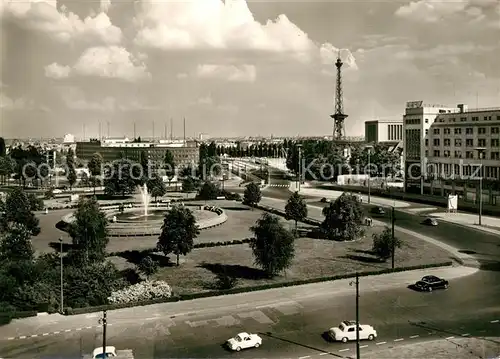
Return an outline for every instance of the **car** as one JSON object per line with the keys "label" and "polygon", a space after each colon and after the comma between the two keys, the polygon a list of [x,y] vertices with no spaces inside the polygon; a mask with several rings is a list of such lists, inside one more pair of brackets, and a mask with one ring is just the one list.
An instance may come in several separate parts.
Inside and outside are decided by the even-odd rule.
{"label": "car", "polygon": [[429,217],[425,219],[422,223],[426,225],[433,226],[437,226],[438,224],[437,220],[433,218]]}
{"label": "car", "polygon": [[375,207],[373,208],[372,208],[371,212],[374,214],[380,215],[384,215],[385,214],[385,210],[381,207]]}
{"label": "car", "polygon": [[92,355],[92,359],[111,358],[113,358],[117,356],[116,349],[114,346],[106,346],[105,354],[104,356],[104,352],[103,347],[99,347],[94,349]]}
{"label": "car", "polygon": [[235,351],[239,351],[243,349],[254,348],[258,348],[262,343],[262,338],[255,334],[250,334],[246,332],[241,332],[234,337],[227,340],[226,344],[229,349]]}
{"label": "car", "polygon": [[435,289],[447,289],[450,283],[446,280],[433,275],[428,275],[426,276],[425,276],[420,280],[415,283],[414,287],[419,290],[431,292]]}
{"label": "car", "polygon": [[[336,341],[340,341],[345,343],[349,341],[356,340],[356,321],[342,321],[338,327],[333,327],[329,329],[329,335],[332,340]],[[370,325],[365,325],[362,324],[358,325],[359,329],[359,336],[360,340],[373,340],[377,337],[377,333],[375,329]]]}

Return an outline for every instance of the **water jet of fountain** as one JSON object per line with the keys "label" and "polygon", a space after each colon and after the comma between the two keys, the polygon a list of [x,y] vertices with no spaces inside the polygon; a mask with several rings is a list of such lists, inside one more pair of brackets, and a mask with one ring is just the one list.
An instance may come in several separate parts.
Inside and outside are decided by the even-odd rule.
{"label": "water jet of fountain", "polygon": [[150,203],[151,197],[149,193],[148,192],[147,184],[145,182],[144,184],[141,188],[139,185],[139,189],[141,196],[142,203],[144,211],[144,216],[147,217],[148,215],[148,208]]}

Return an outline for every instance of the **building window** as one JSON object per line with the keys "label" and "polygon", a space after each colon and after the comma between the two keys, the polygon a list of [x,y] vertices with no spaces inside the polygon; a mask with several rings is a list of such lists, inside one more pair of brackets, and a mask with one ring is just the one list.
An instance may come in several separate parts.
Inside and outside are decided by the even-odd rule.
{"label": "building window", "polygon": [[500,128],[498,127],[491,127],[491,134],[499,134],[500,132]]}
{"label": "building window", "polygon": [[473,147],[474,145],[473,139],[466,139],[466,147]]}
{"label": "building window", "polygon": [[500,121],[500,115],[497,115],[497,121]]}
{"label": "building window", "polygon": [[499,147],[500,145],[500,140],[498,139],[491,139],[491,147]]}
{"label": "building window", "polygon": [[478,134],[486,134],[486,129],[485,127],[482,127],[478,128]]}
{"label": "building window", "polygon": [[440,139],[434,139],[433,142],[433,146],[440,146]]}
{"label": "building window", "polygon": [[428,146],[429,144],[429,140],[427,139],[425,139],[425,146]]}
{"label": "building window", "polygon": [[450,118],[449,122],[450,121],[451,122],[455,122],[455,118]]}
{"label": "building window", "polygon": [[427,119],[425,119],[425,123],[428,124],[429,122],[429,120]]}
{"label": "building window", "polygon": [[425,135],[428,135],[428,129],[425,130]]}
{"label": "building window", "polygon": [[438,150],[434,150],[433,155],[435,157],[440,157],[440,151]]}
{"label": "building window", "polygon": [[494,160],[499,160],[500,158],[500,152],[491,152],[491,159]]}
{"label": "building window", "polygon": [[467,119],[467,117],[461,117],[460,120],[461,122],[465,122]]}
{"label": "building window", "polygon": [[444,128],[443,133],[446,134],[450,134],[451,130],[450,128]]}
{"label": "building window", "polygon": [[461,134],[461,128],[455,128],[454,130],[454,134]]}
{"label": "building window", "polygon": [[454,151],[454,157],[458,158],[462,158],[462,154],[461,151]]}
{"label": "building window", "polygon": [[487,121],[488,120],[488,116],[484,116],[484,121]]}
{"label": "building window", "polygon": [[444,146],[450,146],[451,144],[451,140],[449,138],[445,138],[447,139],[444,139]]}
{"label": "building window", "polygon": [[466,157],[467,159],[471,159],[474,158],[473,153],[472,151],[466,151]]}
{"label": "building window", "polygon": [[428,156],[429,151],[427,150],[425,150],[425,157],[429,157]]}
{"label": "building window", "polygon": [[472,135],[473,133],[473,128],[469,128],[471,127],[467,128],[466,129],[466,134],[468,135]]}
{"label": "building window", "polygon": [[462,140],[460,139],[455,139],[454,142],[455,147],[461,147],[462,145]]}
{"label": "building window", "polygon": [[433,134],[438,135],[440,134],[440,129],[439,128],[435,128],[434,130],[433,128]]}
{"label": "building window", "polygon": [[472,119],[472,121],[479,121],[479,117],[475,116],[473,116]]}
{"label": "building window", "polygon": [[450,151],[449,150],[445,150],[443,154],[445,156],[443,157],[449,158],[450,156]]}
{"label": "building window", "polygon": [[485,147],[486,145],[486,139],[478,139],[478,146],[481,147]]}

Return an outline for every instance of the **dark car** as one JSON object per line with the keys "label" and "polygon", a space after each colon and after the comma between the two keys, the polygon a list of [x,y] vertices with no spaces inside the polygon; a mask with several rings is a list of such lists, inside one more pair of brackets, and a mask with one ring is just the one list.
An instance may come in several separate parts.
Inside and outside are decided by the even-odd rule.
{"label": "dark car", "polygon": [[430,292],[436,289],[447,289],[449,285],[449,283],[447,280],[431,275],[427,276],[424,276],[421,280],[416,282],[414,286],[417,289],[422,291],[426,291]]}
{"label": "dark car", "polygon": [[437,226],[438,224],[437,220],[433,218],[432,218],[429,217],[425,219],[422,223],[422,224],[432,226]]}
{"label": "dark car", "polygon": [[385,214],[385,210],[381,207],[375,207],[373,208],[372,208],[371,212],[374,214],[380,215],[384,215]]}

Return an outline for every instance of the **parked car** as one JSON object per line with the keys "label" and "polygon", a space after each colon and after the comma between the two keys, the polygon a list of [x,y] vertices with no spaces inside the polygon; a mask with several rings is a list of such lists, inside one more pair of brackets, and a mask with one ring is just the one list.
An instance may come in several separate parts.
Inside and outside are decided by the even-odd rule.
{"label": "parked car", "polygon": [[423,224],[431,226],[437,226],[438,224],[437,220],[433,218],[427,217],[429,218],[427,218],[421,223]]}
{"label": "parked car", "polygon": [[[342,321],[338,327],[333,327],[329,329],[329,335],[333,341],[340,341],[345,343],[349,341],[356,340],[356,321]],[[377,336],[377,332],[371,325],[367,325],[359,324],[359,338],[362,340],[374,340]]]}
{"label": "parked car", "polygon": [[381,207],[375,207],[373,208],[372,208],[371,212],[374,214],[380,215],[384,215],[385,214],[385,210]]}
{"label": "parked car", "polygon": [[226,344],[229,349],[235,351],[239,351],[243,349],[254,348],[258,348],[262,343],[262,338],[255,334],[250,334],[245,332],[241,332],[231,339],[227,340]]}
{"label": "parked car", "polygon": [[99,347],[94,349],[92,355],[92,359],[111,358],[113,358],[117,356],[116,349],[114,346],[106,346],[106,348],[105,352],[106,356],[105,357],[103,347]]}
{"label": "parked car", "polygon": [[435,289],[447,289],[450,283],[446,280],[433,275],[427,275],[429,276],[424,276],[421,280],[416,282],[414,286],[418,290],[431,292]]}

